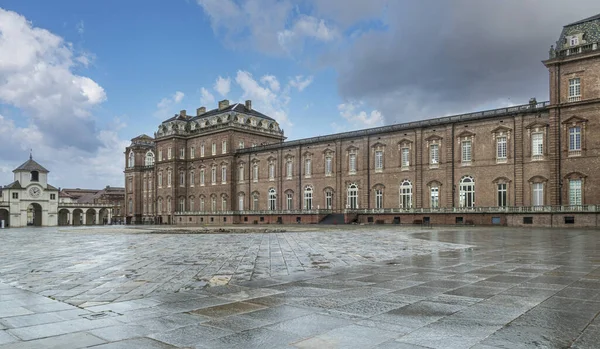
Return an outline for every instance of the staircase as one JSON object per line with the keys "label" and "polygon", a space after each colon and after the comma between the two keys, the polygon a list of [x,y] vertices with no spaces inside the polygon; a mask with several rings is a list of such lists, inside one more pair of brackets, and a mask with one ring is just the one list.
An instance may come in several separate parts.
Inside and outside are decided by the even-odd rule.
{"label": "staircase", "polygon": [[344,214],[334,213],[330,214],[329,214],[322,219],[319,223],[320,224],[331,224],[335,225],[340,224],[345,224],[345,218]]}

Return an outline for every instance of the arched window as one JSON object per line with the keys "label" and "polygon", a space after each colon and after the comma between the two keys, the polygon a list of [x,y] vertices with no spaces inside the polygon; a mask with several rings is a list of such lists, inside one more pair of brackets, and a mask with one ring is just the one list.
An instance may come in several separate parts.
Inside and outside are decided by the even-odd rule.
{"label": "arched window", "polygon": [[205,210],[205,201],[204,196],[201,196],[199,200],[200,200],[199,203],[199,210],[200,212],[204,212]]}
{"label": "arched window", "polygon": [[276,191],[274,188],[270,188],[269,191],[268,204],[269,210],[274,211],[272,210],[276,210]]}
{"label": "arched window", "polygon": [[221,211],[227,211],[227,197],[226,195],[222,195],[222,200]]}
{"label": "arched window", "polygon": [[216,200],[216,196],[212,195],[214,196],[211,196],[211,212],[215,212],[216,210],[217,201]]}
{"label": "arched window", "polygon": [[195,208],[195,202],[194,197],[190,197],[189,200],[189,211],[192,211],[193,212]]}
{"label": "arched window", "polygon": [[153,152],[152,151],[148,151],[146,154],[145,159],[145,166],[152,166],[154,165],[155,157]]}
{"label": "arched window", "polygon": [[163,176],[162,172],[159,172],[158,175],[158,187],[161,188],[162,188],[163,184]]}
{"label": "arched window", "polygon": [[158,200],[157,207],[158,205],[157,209],[159,214],[162,214],[163,210],[163,202],[162,198],[159,198]]}
{"label": "arched window", "polygon": [[333,192],[331,188],[327,188],[325,191],[325,209],[331,210],[332,209],[333,197]]}
{"label": "arched window", "polygon": [[128,159],[128,167],[130,168],[134,167],[134,155],[133,151],[130,151]]}
{"label": "arched window", "polygon": [[310,186],[306,186],[304,192],[304,209],[307,210],[312,210],[313,198],[313,188]]}
{"label": "arched window", "polygon": [[244,205],[245,197],[244,193],[240,193],[238,196],[238,210],[243,211],[244,209]]}
{"label": "arched window", "polygon": [[348,187],[348,206],[346,206],[350,209],[358,209],[358,188],[356,184],[350,184]]}
{"label": "arched window", "polygon": [[167,213],[170,214],[171,212],[171,198],[167,198]]}
{"label": "arched window", "polygon": [[255,192],[255,193],[252,194],[252,210],[256,210],[255,211],[259,209],[259,194]]}
{"label": "arched window", "polygon": [[459,186],[459,207],[474,207],[475,199],[475,186],[474,179],[470,176],[463,176],[460,181]]}
{"label": "arched window", "polygon": [[178,211],[180,212],[184,212],[185,210],[185,200],[184,198],[180,198],[179,200],[179,204]]}
{"label": "arched window", "polygon": [[130,197],[128,204],[128,210],[131,215],[133,212],[133,202],[131,198]]}
{"label": "arched window", "polygon": [[288,210],[292,210],[293,208],[293,193],[291,190],[287,190],[289,191],[286,191],[286,209]]}
{"label": "arched window", "polygon": [[404,209],[408,209],[412,208],[412,184],[409,180],[405,180],[401,183],[400,188],[400,207]]}

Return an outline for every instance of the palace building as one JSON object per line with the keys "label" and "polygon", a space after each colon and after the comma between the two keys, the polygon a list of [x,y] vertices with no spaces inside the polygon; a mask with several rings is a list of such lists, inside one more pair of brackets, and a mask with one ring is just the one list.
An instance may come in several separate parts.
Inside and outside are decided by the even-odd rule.
{"label": "palace building", "polygon": [[600,136],[600,107],[600,14],[564,27],[559,40],[544,63],[549,72],[550,101],[540,103],[534,99],[522,105],[285,142],[284,132],[275,120],[253,109],[251,101],[236,104],[220,101],[217,109],[198,108],[194,116],[184,110],[159,125],[154,137],[144,135],[134,138],[125,151],[125,215],[128,223],[162,223],[188,225],[221,224],[350,222],[385,223],[482,224],[556,226],[597,226],[600,209]]}

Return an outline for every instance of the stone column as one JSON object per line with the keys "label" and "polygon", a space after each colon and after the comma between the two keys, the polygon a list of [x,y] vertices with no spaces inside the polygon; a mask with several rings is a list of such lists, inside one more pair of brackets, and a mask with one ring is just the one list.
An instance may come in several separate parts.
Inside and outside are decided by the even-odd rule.
{"label": "stone column", "polygon": [[107,211],[108,211],[107,218],[107,224],[111,224],[112,216],[112,209],[109,208]]}
{"label": "stone column", "polygon": [[66,225],[72,225],[71,211],[69,210],[68,209],[67,216],[67,220]]}
{"label": "stone column", "polygon": [[81,223],[82,225],[86,225],[86,221],[87,211],[83,211],[82,209],[81,219]]}
{"label": "stone column", "polygon": [[99,220],[99,212],[100,211],[96,210],[95,215],[95,223],[96,225],[100,225],[102,223]]}

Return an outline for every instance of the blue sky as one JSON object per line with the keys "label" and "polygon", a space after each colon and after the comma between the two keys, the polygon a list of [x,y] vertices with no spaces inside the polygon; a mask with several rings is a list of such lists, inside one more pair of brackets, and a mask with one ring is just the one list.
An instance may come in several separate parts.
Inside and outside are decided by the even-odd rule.
{"label": "blue sky", "polygon": [[558,1],[480,1],[458,0],[451,4],[434,1],[348,0],[204,0],[90,1],[2,0],[0,8],[0,183],[7,184],[13,180],[11,170],[25,160],[31,147],[35,158],[51,170],[51,184],[64,187],[99,187],[123,184],[123,150],[131,138],[143,133],[152,135],[161,121],[184,109],[193,114],[200,105],[213,109],[222,98],[237,102],[252,98],[255,108],[276,118],[291,139],[524,103],[531,97],[547,99],[547,73],[540,61],[546,58],[549,46],[559,37],[561,25],[600,12],[595,1],[576,1],[577,7]]}

